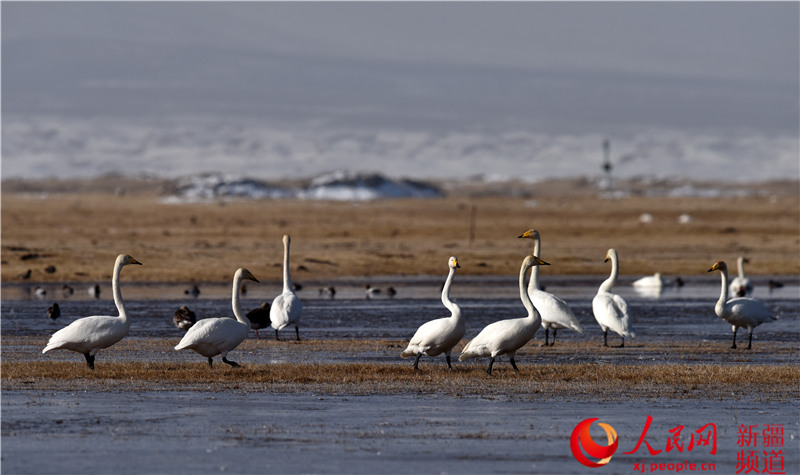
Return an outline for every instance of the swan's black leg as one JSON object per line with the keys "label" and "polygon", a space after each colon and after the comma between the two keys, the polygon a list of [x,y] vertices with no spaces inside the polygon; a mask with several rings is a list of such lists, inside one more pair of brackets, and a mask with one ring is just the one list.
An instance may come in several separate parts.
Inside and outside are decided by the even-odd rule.
{"label": "swan's black leg", "polygon": [[85,353],[84,355],[88,366],[90,369],[94,370],[94,365],[95,357],[89,353]]}
{"label": "swan's black leg", "polygon": [[415,370],[419,370],[418,365],[419,362],[421,357],[421,353],[418,353],[414,363],[413,367]]}
{"label": "swan's black leg", "polygon": [[513,368],[516,373],[519,373],[519,370],[516,365],[515,360],[513,357],[511,359],[510,357],[510,362]]}
{"label": "swan's black leg", "polygon": [[258,335],[258,331],[256,328],[255,333],[258,341],[259,339],[260,341],[259,333]]}
{"label": "swan's black leg", "polygon": [[747,350],[751,349],[752,340],[752,336],[753,332],[752,327],[749,331],[749,338]]}
{"label": "swan's black leg", "polygon": [[620,346],[618,347],[623,348],[624,346],[624,337],[621,337],[622,341]]}
{"label": "swan's black leg", "polygon": [[495,358],[491,356],[489,364],[487,371],[487,374],[491,375],[492,373],[492,369]]}
{"label": "swan's black leg", "polygon": [[298,341],[300,341],[299,332],[299,327],[297,326],[295,327],[296,333],[297,342]]}
{"label": "swan's black leg", "polygon": [[279,334],[278,336],[278,331],[276,328],[275,332],[276,340],[279,341],[280,341]]}
{"label": "swan's black leg", "polygon": [[733,343],[731,347],[731,349],[735,349],[737,348],[736,343],[736,336],[738,329],[738,327],[734,327],[733,334]]}
{"label": "swan's black leg", "polygon": [[238,367],[241,366],[237,363],[233,361],[227,360],[227,358],[223,356],[222,361],[225,363],[231,366],[232,367]]}
{"label": "swan's black leg", "polygon": [[553,334],[553,336],[552,341],[550,346],[554,346],[556,339],[556,337],[557,329],[554,329]]}
{"label": "swan's black leg", "polygon": [[604,332],[604,347],[608,347],[607,340],[607,335],[608,331],[607,328]]}
{"label": "swan's black leg", "polygon": [[546,347],[549,346],[549,341],[548,343],[549,337],[549,328],[546,328],[545,333],[545,345]]}
{"label": "swan's black leg", "polygon": [[208,364],[210,368],[213,368],[213,361],[212,357],[208,357]]}
{"label": "swan's black leg", "polygon": [[444,355],[446,356],[446,360],[448,367],[450,371],[454,371],[453,370],[451,363],[451,358],[449,354],[448,355]]}

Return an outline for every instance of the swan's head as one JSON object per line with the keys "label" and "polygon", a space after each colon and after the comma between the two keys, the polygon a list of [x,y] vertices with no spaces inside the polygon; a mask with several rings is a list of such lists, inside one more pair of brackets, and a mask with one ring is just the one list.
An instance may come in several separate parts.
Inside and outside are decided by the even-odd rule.
{"label": "swan's head", "polygon": [[749,259],[743,256],[739,256],[737,260],[739,264],[740,263],[749,263]]}
{"label": "swan's head", "polygon": [[706,272],[711,272],[717,270],[723,271],[723,272],[727,271],[727,266],[725,262],[723,261],[718,261]]}
{"label": "swan's head", "polygon": [[608,262],[610,260],[615,261],[618,259],[618,255],[616,249],[612,248],[607,251],[604,261],[604,262]]}
{"label": "swan's head", "polygon": [[243,279],[251,280],[258,283],[259,281],[249,270],[242,268],[241,268],[237,270],[236,274],[240,279],[245,280]]}
{"label": "swan's head", "polygon": [[286,234],[282,237],[283,244],[288,246],[290,244],[291,240],[291,239],[290,235]]}
{"label": "swan's head", "polygon": [[142,263],[138,261],[130,255],[120,254],[117,259],[117,262],[121,265],[127,265],[131,264],[142,265]]}
{"label": "swan's head", "polygon": [[460,266],[456,257],[455,256],[451,256],[449,259],[449,260],[448,264],[450,268],[460,268]]}
{"label": "swan's head", "polygon": [[528,238],[536,240],[540,240],[540,235],[538,231],[533,229],[528,229],[519,236],[517,237],[520,238]]}
{"label": "swan's head", "polygon": [[540,265],[551,265],[538,257],[533,255],[529,255],[524,259],[523,264],[524,267],[530,267]]}

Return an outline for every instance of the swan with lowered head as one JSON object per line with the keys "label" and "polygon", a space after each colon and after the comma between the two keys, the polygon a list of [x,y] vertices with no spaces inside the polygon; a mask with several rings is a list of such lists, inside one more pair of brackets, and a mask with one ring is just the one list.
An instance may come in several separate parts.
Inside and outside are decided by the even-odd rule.
{"label": "swan with lowered head", "polygon": [[[545,330],[545,346],[548,346],[549,330],[553,328],[553,338],[551,346],[555,344],[557,329],[571,329],[580,333],[584,331],[568,304],[562,299],[542,290],[539,284],[539,266],[533,266],[527,290],[534,307],[539,311],[542,321],[541,325]],[[529,229],[517,238],[529,238],[534,240],[534,248],[533,255],[541,257],[541,239],[540,234],[537,230]]]}
{"label": "swan with lowered head", "polygon": [[251,325],[241,308],[239,292],[242,280],[246,279],[259,282],[250,271],[240,267],[233,276],[232,306],[235,319],[226,317],[218,318],[209,318],[198,320],[187,332],[178,344],[173,348],[177,351],[185,349],[190,349],[208,358],[209,367],[213,367],[213,357],[221,354],[223,362],[233,367],[240,366],[235,362],[227,359],[228,352],[239,346],[244,340],[250,330]]}
{"label": "swan with lowered head", "polygon": [[738,275],[731,280],[729,287],[729,293],[733,296],[742,297],[749,296],[752,294],[754,287],[750,279],[744,275],[744,264],[749,262],[749,260],[743,256],[739,256],[737,260]]}
{"label": "swan with lowered head", "polygon": [[416,371],[422,354],[434,357],[444,352],[448,367],[452,372],[451,359],[451,350],[463,337],[465,333],[465,324],[460,307],[450,300],[450,287],[457,268],[461,268],[456,257],[450,257],[448,261],[449,273],[444,285],[441,296],[442,303],[451,313],[450,317],[441,318],[424,323],[419,328],[411,339],[407,348],[401,353],[401,357],[406,358],[417,355],[413,366]]}
{"label": "swan with lowered head", "polygon": [[632,283],[633,286],[639,288],[657,288],[659,289],[668,285],[665,280],[659,272],[657,272],[651,276],[646,276],[638,279]]}
{"label": "swan with lowered head", "polygon": [[90,316],[79,319],[53,334],[42,353],[57,349],[65,349],[78,352],[83,354],[90,369],[94,369],[95,354],[101,349],[107,348],[118,342],[128,334],[130,327],[130,320],[125,310],[119,283],[120,273],[123,266],[132,264],[141,265],[136,259],[128,255],[120,254],[116,259],[112,276],[112,291],[115,304],[120,316]]}
{"label": "swan with lowered head", "polygon": [[520,297],[528,315],[522,318],[501,320],[488,325],[474,338],[465,346],[459,358],[459,362],[469,358],[489,356],[490,360],[487,373],[491,374],[494,361],[496,357],[505,354],[509,354],[510,362],[515,372],[519,372],[515,362],[516,351],[532,339],[535,333],[541,325],[541,316],[531,301],[525,286],[525,276],[529,268],[538,265],[550,265],[535,256],[526,256],[520,269],[519,282]]}
{"label": "swan with lowered head", "polygon": [[716,315],[732,325],[733,339],[732,349],[736,349],[736,334],[739,327],[747,328],[749,332],[748,349],[751,349],[753,329],[763,323],[777,319],[762,301],[744,297],[739,297],[728,300],[729,283],[727,266],[725,262],[718,260],[707,272],[721,270],[721,294],[715,306]]}
{"label": "swan with lowered head", "polygon": [[608,250],[604,262],[611,260],[612,266],[610,277],[601,284],[595,297],[593,298],[592,305],[594,316],[604,333],[604,346],[608,346],[607,341],[608,330],[610,329],[622,337],[622,341],[620,347],[624,347],[624,339],[627,337],[634,338],[635,334],[631,331],[631,318],[628,306],[626,302],[621,296],[611,293],[611,291],[619,275],[619,260],[617,251],[613,248]]}
{"label": "swan with lowered head", "polygon": [[271,325],[275,330],[276,339],[280,340],[278,334],[280,330],[287,326],[294,325],[296,332],[297,341],[300,341],[299,332],[299,323],[302,311],[302,303],[295,293],[293,288],[289,270],[289,259],[291,239],[289,235],[284,235],[282,239],[284,247],[283,266],[283,290],[281,294],[275,297],[270,308],[270,317]]}

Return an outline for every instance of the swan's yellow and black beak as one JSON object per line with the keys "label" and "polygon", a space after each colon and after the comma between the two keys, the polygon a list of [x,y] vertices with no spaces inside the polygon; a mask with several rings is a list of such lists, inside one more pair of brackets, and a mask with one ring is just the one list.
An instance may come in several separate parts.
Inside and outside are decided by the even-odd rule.
{"label": "swan's yellow and black beak", "polygon": [[716,262],[707,272],[711,272],[716,270],[720,270],[722,267],[722,262],[720,261]]}
{"label": "swan's yellow and black beak", "polygon": [[533,263],[537,265],[551,265],[538,257],[536,256],[532,256],[533,258]]}
{"label": "swan's yellow and black beak", "polygon": [[246,275],[245,273],[242,277],[246,279],[251,280],[255,282],[260,283],[258,279],[248,270],[246,270]]}
{"label": "swan's yellow and black beak", "polygon": [[455,259],[453,260],[454,264],[455,269],[456,268],[460,268],[459,262]]}
{"label": "swan's yellow and black beak", "polygon": [[518,238],[533,238],[533,233],[536,232],[532,229],[529,229],[522,233]]}
{"label": "swan's yellow and black beak", "polygon": [[132,256],[128,256],[131,265],[132,264],[143,265],[142,263],[138,261],[134,258]]}

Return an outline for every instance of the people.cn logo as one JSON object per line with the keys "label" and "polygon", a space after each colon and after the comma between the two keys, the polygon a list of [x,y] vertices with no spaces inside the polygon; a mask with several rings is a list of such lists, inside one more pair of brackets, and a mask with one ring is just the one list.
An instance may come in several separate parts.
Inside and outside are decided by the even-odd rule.
{"label": "people.cn logo", "polygon": [[[596,424],[605,430],[608,441],[608,445],[600,445],[593,440],[590,434],[590,426],[599,418],[590,418],[582,421],[576,426],[571,435],[570,442],[570,447],[575,458],[582,464],[588,467],[600,467],[608,463],[618,447],[618,441],[617,434],[613,427],[605,423],[599,422]],[[596,462],[588,459],[584,452],[589,456],[598,459]]]}

